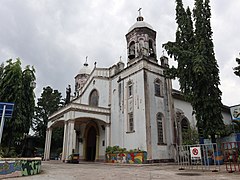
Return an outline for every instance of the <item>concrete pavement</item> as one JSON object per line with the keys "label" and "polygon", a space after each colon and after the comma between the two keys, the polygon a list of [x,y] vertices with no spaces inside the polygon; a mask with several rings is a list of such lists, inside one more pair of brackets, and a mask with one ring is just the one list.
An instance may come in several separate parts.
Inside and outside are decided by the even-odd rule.
{"label": "concrete pavement", "polygon": [[44,180],[79,180],[113,180],[111,179],[118,180],[154,180],[158,179],[165,180],[177,180],[181,179],[194,180],[229,180],[229,179],[238,180],[240,179],[240,172],[236,173],[227,173],[223,166],[220,172],[205,171],[199,170],[177,170],[180,168],[176,165],[159,164],[141,165],[122,165],[118,164],[98,163],[91,163],[69,164],[63,163],[59,161],[42,161],[42,170],[41,174],[32,176],[21,177],[17,178],[12,178],[10,179],[23,180]]}

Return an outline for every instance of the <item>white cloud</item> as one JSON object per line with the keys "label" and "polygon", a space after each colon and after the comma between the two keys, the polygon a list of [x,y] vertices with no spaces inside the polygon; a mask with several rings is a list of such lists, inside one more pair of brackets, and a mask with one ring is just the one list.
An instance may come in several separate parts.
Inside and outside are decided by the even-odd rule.
{"label": "white cloud", "polygon": [[[126,44],[125,35],[130,27],[136,21],[138,7],[142,7],[142,14],[147,22],[152,25],[157,32],[157,42],[158,58],[162,53],[162,44],[170,40],[174,40],[176,28],[175,17],[175,2],[167,0],[150,0],[146,1],[140,0],[114,0],[110,1],[106,0],[30,0],[0,0],[0,20],[1,24],[0,33],[0,57],[3,62],[10,58],[20,57],[25,65],[29,64],[35,66],[37,77],[37,96],[39,96],[43,87],[49,85],[58,90],[65,96],[65,87],[69,84],[73,84],[75,76],[85,61],[85,57],[89,56],[88,60],[92,68],[94,62],[97,61],[97,66],[106,67],[110,66],[119,60],[120,55],[126,63]],[[240,4],[239,0],[233,0],[229,1],[211,1],[212,9],[212,25],[216,56],[220,68],[221,88],[223,92],[223,103],[229,105],[238,104],[240,101],[240,97],[238,92],[240,79],[233,74],[232,67],[236,66],[235,58],[240,50],[239,32],[240,26],[238,9],[240,9]],[[183,0],[185,6],[193,7],[193,0]]]}

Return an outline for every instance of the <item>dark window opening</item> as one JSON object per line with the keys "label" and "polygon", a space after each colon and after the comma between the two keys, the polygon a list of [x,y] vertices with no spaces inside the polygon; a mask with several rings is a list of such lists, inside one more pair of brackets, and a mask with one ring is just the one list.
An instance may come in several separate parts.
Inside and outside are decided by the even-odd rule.
{"label": "dark window opening", "polygon": [[131,81],[129,81],[128,84],[128,97],[132,97],[133,93],[133,85]]}
{"label": "dark window opening", "polygon": [[154,48],[153,49],[153,44],[152,40],[149,40],[149,56],[151,57],[155,57]]}
{"label": "dark window opening", "polygon": [[158,79],[156,80],[154,86],[155,84],[155,96],[161,96],[161,91],[160,80]]}
{"label": "dark window opening", "polygon": [[93,90],[90,95],[89,101],[89,105],[92,106],[97,107],[98,106],[99,96],[97,90]]}
{"label": "dark window opening", "polygon": [[135,58],[135,42],[132,41],[129,46],[129,53],[128,58],[131,59]]}

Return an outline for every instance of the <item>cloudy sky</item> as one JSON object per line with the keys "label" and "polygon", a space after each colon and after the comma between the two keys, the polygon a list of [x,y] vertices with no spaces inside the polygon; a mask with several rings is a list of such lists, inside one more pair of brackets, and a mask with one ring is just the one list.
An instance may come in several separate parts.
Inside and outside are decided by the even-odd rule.
{"label": "cloudy sky", "polygon": [[[130,27],[136,22],[136,18],[138,14],[137,10],[141,7],[145,21],[152,25],[157,32],[157,43],[158,59],[162,54],[162,44],[170,40],[174,40],[176,28],[175,17],[175,0],[0,0],[0,20],[1,24],[0,33],[0,59],[4,63],[7,59],[20,57],[24,66],[29,64],[34,66],[36,70],[37,81],[36,94],[38,98],[41,93],[42,88],[49,85],[53,88],[60,90],[65,98],[65,89],[68,84],[74,85],[74,78],[84,63],[87,55],[90,67],[93,67],[93,63],[97,61],[97,67],[108,67],[117,62],[122,55],[122,61],[126,62],[126,44],[125,35]],[[239,56],[240,48],[240,20],[239,18],[240,0],[211,0],[212,14],[212,25],[216,56],[220,69],[221,89],[223,93],[222,99],[224,104],[230,105],[240,104],[240,78],[234,75],[232,68],[236,66],[235,58]],[[193,8],[193,0],[183,0],[184,5]],[[177,83],[174,81],[174,87],[178,88]]]}

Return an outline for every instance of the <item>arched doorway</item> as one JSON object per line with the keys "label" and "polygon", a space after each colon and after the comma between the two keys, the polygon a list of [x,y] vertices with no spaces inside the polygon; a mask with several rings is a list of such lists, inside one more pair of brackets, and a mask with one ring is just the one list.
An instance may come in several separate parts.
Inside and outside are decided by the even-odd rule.
{"label": "arched doorway", "polygon": [[96,144],[97,138],[96,140],[97,134],[97,132],[95,127],[94,126],[90,126],[87,132],[86,150],[86,160],[89,161],[95,161],[96,155]]}
{"label": "arched doorway", "polygon": [[185,116],[181,121],[181,144],[186,144],[184,145],[188,144],[189,140],[190,137],[191,139],[191,135],[190,133],[192,132],[189,132],[189,128],[190,126],[189,122]]}

